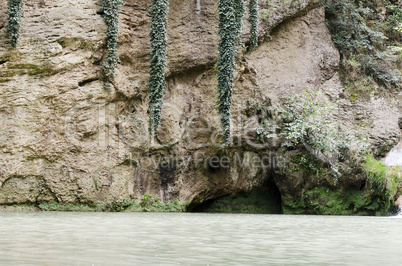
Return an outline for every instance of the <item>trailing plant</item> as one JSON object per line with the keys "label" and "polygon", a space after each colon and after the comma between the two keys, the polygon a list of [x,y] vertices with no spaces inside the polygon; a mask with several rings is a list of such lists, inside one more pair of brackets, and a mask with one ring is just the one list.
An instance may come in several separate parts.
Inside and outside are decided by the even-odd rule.
{"label": "trailing plant", "polygon": [[[108,81],[115,76],[115,70],[120,62],[119,58],[117,55],[118,49],[117,51],[118,40],[119,30],[118,32],[119,24],[119,20],[120,8],[123,4],[123,0],[103,0],[101,8],[103,15],[103,17],[108,27],[107,34],[107,57],[102,63],[102,70],[104,78]],[[109,82],[106,82],[106,86],[109,86]]]}
{"label": "trailing plant", "polygon": [[23,1],[21,0],[8,0],[8,11],[9,21],[7,29],[7,33],[12,47],[16,48],[17,46],[18,39],[20,35],[20,30],[22,22],[22,17],[23,11],[22,7],[23,5]]}
{"label": "trailing plant", "polygon": [[221,123],[225,146],[228,146],[230,142],[230,131],[231,109],[232,95],[234,83],[234,78],[235,58],[237,51],[237,47],[240,42],[240,37],[242,22],[242,18],[244,11],[244,5],[243,0],[219,0],[219,34],[220,38],[219,45],[219,56],[217,64],[218,72],[218,111],[221,116]]}
{"label": "trailing plant", "polygon": [[150,112],[149,130],[152,138],[155,135],[160,121],[163,102],[163,91],[166,83],[165,79],[166,61],[167,39],[167,33],[168,21],[167,17],[169,10],[169,0],[153,0],[152,3],[150,13],[152,17],[150,26],[151,28],[150,35],[152,52],[151,50],[150,66],[149,89],[149,114]]}
{"label": "trailing plant", "polygon": [[232,0],[234,1],[234,5],[236,20],[236,31],[238,44],[241,44],[241,39],[242,21],[245,10],[244,5],[244,0]]}
{"label": "trailing plant", "polygon": [[250,51],[254,50],[258,45],[258,0],[250,0],[249,5],[249,20],[248,18],[250,25]]}
{"label": "trailing plant", "polygon": [[[335,107],[334,105],[324,104],[319,101],[320,92],[307,91],[301,94],[291,95],[284,104],[284,109],[279,109],[284,123],[281,134],[288,140],[281,145],[289,147],[294,147],[301,146],[311,154],[314,160],[303,162],[306,165],[313,165],[310,167],[313,171],[317,169],[317,158],[330,167],[335,182],[341,175],[341,170],[346,166],[342,163],[348,154],[347,152],[352,150],[356,152],[362,153],[367,150],[367,146],[364,141],[360,141],[355,137],[346,134],[340,131],[339,127],[332,117],[331,112]],[[305,160],[310,157],[303,156],[302,159]]]}

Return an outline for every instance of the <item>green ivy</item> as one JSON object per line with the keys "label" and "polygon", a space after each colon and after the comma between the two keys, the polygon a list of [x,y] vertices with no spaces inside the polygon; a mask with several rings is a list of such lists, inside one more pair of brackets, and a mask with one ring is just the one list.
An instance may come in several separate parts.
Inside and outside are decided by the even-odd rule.
{"label": "green ivy", "polygon": [[[117,49],[119,30],[118,32],[119,24],[119,20],[120,8],[123,4],[123,0],[103,0],[102,4],[101,9],[103,13],[103,17],[108,27],[107,36],[107,57],[102,63],[102,71],[106,80],[114,77],[115,73],[115,69],[118,65],[120,61],[117,55],[118,50]],[[107,81],[106,85],[110,84]]]}
{"label": "green ivy", "polygon": [[217,64],[218,72],[218,111],[221,116],[221,124],[224,137],[225,146],[228,146],[230,142],[230,131],[231,107],[234,78],[235,58],[237,51],[237,47],[241,40],[240,32],[241,34],[242,19],[244,11],[244,5],[243,0],[219,0],[219,34],[220,38],[219,45],[219,56]]}
{"label": "green ivy", "polygon": [[19,31],[22,23],[22,19],[23,9],[22,11],[23,1],[21,0],[8,0],[8,11],[9,21],[7,29],[7,33],[10,39],[9,39],[12,46],[12,47],[16,48],[17,46],[17,42],[20,35]]}
{"label": "green ivy", "polygon": [[166,61],[167,39],[167,33],[168,21],[167,17],[169,10],[169,0],[153,0],[150,11],[152,18],[150,26],[151,28],[150,35],[152,52],[151,50],[150,66],[149,89],[149,114],[150,112],[149,130],[152,138],[155,135],[160,121],[163,102],[163,91],[166,83],[165,79]]}
{"label": "green ivy", "polygon": [[258,45],[258,0],[250,0],[249,5],[249,20],[248,18],[250,25],[250,51],[254,50]]}
{"label": "green ivy", "polygon": [[235,31],[237,35],[237,40],[239,45],[241,42],[241,38],[242,20],[245,11],[244,6],[244,0],[234,0],[234,6],[236,18],[236,29]]}

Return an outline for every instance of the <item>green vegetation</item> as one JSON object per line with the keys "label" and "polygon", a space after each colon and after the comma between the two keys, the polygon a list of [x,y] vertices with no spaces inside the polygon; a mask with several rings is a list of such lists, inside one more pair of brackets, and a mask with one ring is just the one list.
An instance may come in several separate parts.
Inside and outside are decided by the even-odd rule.
{"label": "green vegetation", "polygon": [[258,45],[258,0],[250,0],[249,5],[249,12],[250,32],[250,51],[254,50]]}
{"label": "green vegetation", "polygon": [[368,156],[363,164],[363,170],[367,177],[369,183],[373,192],[381,196],[384,203],[387,208],[391,208],[393,202],[398,191],[398,187],[402,182],[402,167],[389,167],[383,163],[379,161],[377,161],[372,155]]}
{"label": "green vegetation", "polygon": [[402,33],[397,29],[401,26],[402,16],[402,9],[391,1],[384,0],[379,1],[325,0],[323,0],[325,7],[328,28],[329,28],[334,42],[341,54],[341,69],[340,73],[348,91],[353,99],[377,89],[379,86],[384,88],[391,89],[393,88],[400,89],[402,85],[402,75],[398,67],[402,60],[402,53],[400,52]]}
{"label": "green vegetation", "polygon": [[235,12],[236,28],[236,32],[235,32],[237,36],[238,45],[241,44],[241,37],[242,21],[245,10],[244,4],[244,0],[233,0],[234,12]]}
{"label": "green vegetation", "polygon": [[375,154],[376,156],[381,157],[385,157],[390,150],[394,147],[396,143],[393,141],[387,140],[389,141],[385,141]]}
{"label": "green vegetation", "polygon": [[184,212],[186,211],[189,204],[190,203],[182,203],[177,200],[175,200],[175,201],[167,203],[164,203],[159,201],[155,201],[151,204],[153,205],[148,206],[141,210],[141,211],[158,212]]}
{"label": "green vegetation", "polygon": [[133,200],[123,200],[121,201],[116,201],[99,204],[85,204],[79,203],[69,204],[65,204],[54,201],[50,202],[45,202],[37,204],[25,204],[3,205],[0,206],[0,211],[61,211],[84,212],[183,212],[187,210],[189,203],[184,203],[177,200],[170,202],[161,202],[158,200],[151,202],[146,205],[140,204]]}
{"label": "green vegetation", "polygon": [[321,186],[307,191],[299,198],[294,198],[290,197],[283,199],[283,212],[286,214],[308,214],[331,215],[389,215],[389,208],[380,196],[371,192],[369,188],[361,191],[357,189],[348,189],[344,191],[341,188],[334,190]]}
{"label": "green vegetation", "polygon": [[295,198],[290,197],[283,199],[283,209],[284,213],[293,214],[311,214],[334,215],[389,215],[393,210],[393,202],[402,183],[402,167],[389,167],[378,161],[374,157],[370,155],[366,159],[362,166],[363,170],[367,177],[367,185],[362,189],[351,188],[345,189],[339,188],[335,190],[321,186],[305,191],[302,196]]}
{"label": "green vegetation", "polygon": [[321,166],[319,160],[330,167],[335,183],[341,175],[341,169],[346,166],[342,163],[345,159],[348,151],[352,150],[352,144],[354,144],[353,148],[355,152],[361,152],[366,150],[364,142],[360,141],[356,138],[341,132],[339,126],[332,117],[331,112],[335,107],[329,104],[325,104],[319,101],[320,92],[305,91],[304,93],[292,95],[287,99],[284,105],[284,109],[278,109],[282,116],[284,124],[281,133],[288,141],[281,145],[292,148],[298,147],[303,150],[307,150],[310,154],[304,152],[294,159],[300,160],[300,164],[319,174]]}
{"label": "green vegetation", "polygon": [[37,205],[36,206],[39,210],[48,211],[75,211],[84,212],[101,210],[102,209],[95,205],[86,205],[78,203],[74,204],[61,204],[57,202],[53,201],[51,202],[44,202]]}
{"label": "green vegetation", "polygon": [[309,152],[304,151],[300,151],[302,152],[299,152],[291,158],[292,163],[296,164],[295,165],[294,167],[289,170],[294,171],[296,171],[303,170],[303,171],[312,175],[318,176],[322,176],[326,175],[331,174],[330,169],[328,169],[322,161],[313,154]]}
{"label": "green vegetation", "polygon": [[240,37],[244,7],[243,0],[219,0],[219,34],[220,38],[219,45],[219,56],[217,64],[218,72],[218,112],[221,116],[221,123],[225,146],[230,145],[230,132],[232,95],[234,83],[234,69],[236,65],[235,60],[237,52],[237,48],[240,42]]}
{"label": "green vegetation", "polygon": [[147,192],[147,193],[144,194],[143,198],[143,202],[141,204],[142,207],[148,207],[152,205],[152,196],[151,194]]}
{"label": "green vegetation", "polygon": [[103,13],[103,17],[108,27],[107,36],[107,58],[102,63],[102,72],[106,81],[105,84],[106,86],[110,86],[109,82],[110,78],[113,78],[115,74],[115,70],[118,65],[120,61],[117,55],[117,49],[119,30],[118,32],[119,24],[119,20],[120,8],[123,4],[123,0],[103,0],[102,4],[101,9]]}
{"label": "green vegetation", "polygon": [[261,17],[263,20],[267,20],[269,16],[269,15],[268,11],[264,10],[261,12]]}
{"label": "green vegetation", "polygon": [[7,29],[7,35],[8,33],[10,43],[12,47],[16,48],[17,46],[18,39],[20,35],[20,30],[22,22],[22,17],[23,11],[22,7],[23,5],[23,1],[21,0],[8,0],[8,11],[9,21]]}
{"label": "green vegetation", "polygon": [[60,69],[58,70],[48,65],[44,65],[26,64],[16,64],[8,67],[10,72],[5,75],[11,77],[13,76],[23,74],[43,76],[48,76],[53,75],[61,71]]}
{"label": "green vegetation", "polygon": [[152,3],[150,12],[152,19],[150,26],[151,28],[150,35],[152,51],[150,57],[149,97],[149,112],[150,116],[149,125],[149,129],[151,137],[155,136],[161,118],[161,114],[163,102],[163,93],[166,82],[165,79],[166,61],[167,39],[167,33],[168,21],[167,17],[169,10],[169,0],[153,0]]}

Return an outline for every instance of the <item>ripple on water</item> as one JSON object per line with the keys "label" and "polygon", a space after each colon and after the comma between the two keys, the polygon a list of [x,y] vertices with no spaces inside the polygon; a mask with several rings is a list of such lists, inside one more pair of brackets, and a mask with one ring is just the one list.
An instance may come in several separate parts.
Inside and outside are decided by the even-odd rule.
{"label": "ripple on water", "polygon": [[402,220],[370,217],[308,216],[225,214],[199,214],[195,213],[175,214],[153,213],[0,213],[0,265],[178,265],[338,265],[388,265],[402,260],[400,249],[402,245]]}

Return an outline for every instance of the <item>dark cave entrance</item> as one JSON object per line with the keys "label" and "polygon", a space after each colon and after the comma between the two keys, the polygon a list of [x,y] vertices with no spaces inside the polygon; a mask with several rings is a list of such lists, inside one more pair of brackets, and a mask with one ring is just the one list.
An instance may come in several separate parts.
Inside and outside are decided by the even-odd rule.
{"label": "dark cave entrance", "polygon": [[219,198],[211,199],[193,207],[190,212],[225,213],[253,213],[276,214],[282,214],[282,201],[280,192],[274,181],[271,178],[260,187],[254,188],[250,193],[241,192],[234,194],[225,195]]}

